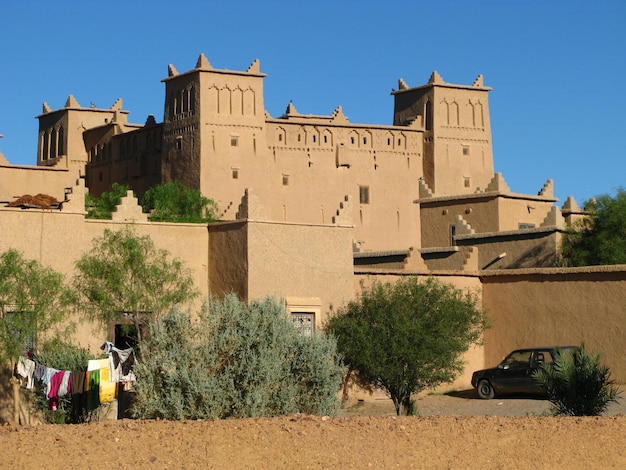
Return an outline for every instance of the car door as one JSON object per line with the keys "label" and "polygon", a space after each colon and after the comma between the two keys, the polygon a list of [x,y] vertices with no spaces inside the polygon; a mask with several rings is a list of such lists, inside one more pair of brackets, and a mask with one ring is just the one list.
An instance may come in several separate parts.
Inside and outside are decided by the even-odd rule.
{"label": "car door", "polygon": [[554,358],[552,351],[548,349],[544,350],[539,350],[533,351],[531,357],[531,361],[529,371],[529,380],[524,391],[531,393],[537,393],[542,392],[542,388],[539,384],[533,377],[534,373],[540,368],[547,364],[553,364]]}
{"label": "car door", "polygon": [[497,390],[510,392],[517,391],[525,391],[530,385],[530,364],[532,351],[514,351],[505,358],[503,362],[499,365],[494,378],[494,386]]}

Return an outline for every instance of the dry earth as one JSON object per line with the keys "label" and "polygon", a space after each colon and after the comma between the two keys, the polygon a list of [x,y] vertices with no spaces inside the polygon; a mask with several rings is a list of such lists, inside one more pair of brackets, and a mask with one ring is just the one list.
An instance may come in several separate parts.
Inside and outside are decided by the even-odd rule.
{"label": "dry earth", "polygon": [[175,422],[122,420],[78,425],[0,426],[0,469],[76,468],[155,468],[271,469],[354,468],[423,468],[434,469],[479,468],[525,469],[530,468],[626,468],[626,409],[623,404],[613,405],[605,417],[573,418],[556,418],[548,416],[549,402],[523,397],[486,401],[477,399],[470,394],[459,393],[455,396],[423,395],[416,400],[421,414],[417,417],[394,417],[392,404],[388,400],[355,404],[343,410],[340,417],[334,418],[299,415],[268,419]]}

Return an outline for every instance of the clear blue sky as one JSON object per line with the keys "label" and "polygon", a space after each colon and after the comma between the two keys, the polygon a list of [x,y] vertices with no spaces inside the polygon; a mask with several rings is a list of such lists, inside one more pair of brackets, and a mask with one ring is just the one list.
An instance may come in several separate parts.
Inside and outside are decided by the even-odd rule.
{"label": "clear blue sky", "polygon": [[165,79],[170,62],[181,72],[193,68],[201,51],[216,68],[245,70],[254,59],[260,59],[265,78],[265,109],[273,116],[281,115],[291,99],[300,113],[329,114],[339,105],[352,123],[392,124],[393,101],[390,92],[402,77],[410,86],[423,85],[436,69],[446,82],[470,85],[479,73],[493,90],[489,95],[496,171],[502,172],[512,192],[536,194],[548,178],[553,178],[560,206],[570,194],[580,203],[598,194],[613,194],[626,180],[626,1],[532,0],[414,1],[328,0],[310,1],[131,1],[0,1],[0,135],[0,150],[11,163],[36,165],[37,120],[45,100],[54,110],[62,107],[70,93],[84,106],[109,107],[121,97],[133,123],[143,123],[150,113],[162,122]]}

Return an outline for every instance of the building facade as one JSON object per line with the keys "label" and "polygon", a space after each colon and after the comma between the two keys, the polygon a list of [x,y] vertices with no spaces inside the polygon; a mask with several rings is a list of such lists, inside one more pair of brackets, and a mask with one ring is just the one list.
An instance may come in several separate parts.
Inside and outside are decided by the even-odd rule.
{"label": "building facade", "polygon": [[[144,125],[129,124],[120,99],[110,109],[82,108],[71,95],[63,109],[52,110],[44,103],[44,113],[40,115],[38,166],[72,168],[84,177],[90,192],[98,196],[115,182],[129,185],[140,198],[152,186],[178,179],[218,203],[220,220],[236,220],[241,199],[248,188],[253,189],[266,211],[265,220],[332,225],[348,199],[353,200],[354,252],[362,264],[376,264],[415,251],[431,269],[464,269],[470,257],[478,257],[476,266],[485,267],[491,254],[519,240],[530,249],[498,260],[492,268],[553,264],[563,223],[560,209],[553,213],[554,199],[551,180],[535,195],[512,194],[501,175],[494,173],[488,92],[481,75],[470,85],[449,84],[435,71],[425,85],[410,88],[401,78],[392,94],[394,102],[393,124],[351,124],[339,105],[329,116],[301,114],[291,102],[282,116],[272,118],[264,108],[264,77],[257,59],[244,71],[218,70],[201,54],[194,68],[181,74],[170,64],[165,80],[164,114],[161,124],[149,115]],[[528,257],[535,244],[551,251],[553,256]]]}

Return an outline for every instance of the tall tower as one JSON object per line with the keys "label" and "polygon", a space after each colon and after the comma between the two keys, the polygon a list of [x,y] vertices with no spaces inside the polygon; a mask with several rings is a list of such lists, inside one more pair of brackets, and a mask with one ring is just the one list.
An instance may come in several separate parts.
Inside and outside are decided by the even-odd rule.
{"label": "tall tower", "polygon": [[480,74],[471,86],[449,84],[444,81],[435,70],[426,85],[410,88],[401,78],[398,90],[392,92],[394,99],[394,125],[407,125],[419,116],[423,116],[425,129],[424,136],[424,178],[434,195],[439,196],[464,194],[484,190],[493,177],[494,172],[493,165],[492,143],[488,103],[488,92],[492,89],[483,85],[483,78]]}
{"label": "tall tower", "polygon": [[[162,178],[164,182],[179,179],[191,187],[199,189],[205,196],[221,200],[216,201],[221,207],[229,201],[240,201],[247,183],[252,181],[253,171],[249,171],[247,176],[238,172],[243,163],[248,168],[259,151],[266,152],[265,130],[265,113],[263,101],[263,79],[258,60],[253,62],[247,71],[222,70],[213,68],[205,56],[201,54],[194,69],[181,74],[170,64],[168,78],[163,80],[166,86],[166,95],[163,130],[163,147]],[[218,195],[215,191],[216,186],[220,188]]]}
{"label": "tall tower", "polygon": [[83,168],[89,159],[83,136],[85,130],[107,125],[117,119],[125,119],[128,112],[121,109],[121,100],[117,101],[110,109],[96,108],[94,104],[89,107],[82,107],[74,97],[70,94],[63,108],[54,111],[44,102],[43,107],[43,113],[36,117],[39,121],[39,132],[37,162],[38,166],[54,166],[62,168],[78,167],[84,173]]}

